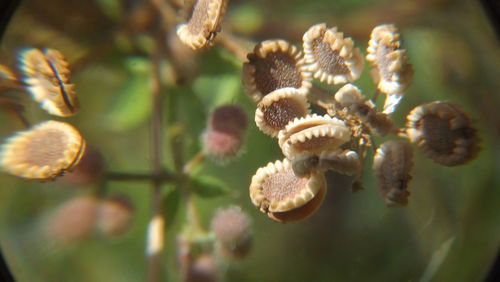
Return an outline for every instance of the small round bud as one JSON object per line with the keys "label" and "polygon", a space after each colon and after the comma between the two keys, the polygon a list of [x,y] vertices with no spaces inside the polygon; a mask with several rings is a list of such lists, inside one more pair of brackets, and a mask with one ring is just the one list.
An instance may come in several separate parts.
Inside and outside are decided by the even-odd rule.
{"label": "small round bud", "polygon": [[97,214],[97,206],[98,202],[96,198],[89,196],[81,196],[67,201],[58,206],[48,217],[44,223],[44,233],[47,237],[48,240],[54,241],[57,243],[74,243],[88,237],[93,231],[95,225]]}
{"label": "small round bud", "polygon": [[250,232],[250,218],[242,211],[240,207],[233,206],[225,209],[219,209],[216,213],[211,222],[211,229],[215,234],[219,245],[224,253],[234,257],[244,257],[248,252],[250,250],[252,238]]}
{"label": "small round bud", "polygon": [[244,134],[248,126],[247,116],[244,110],[241,106],[235,105],[224,105],[216,108],[210,115],[208,127],[217,131],[224,132],[229,134],[238,135]]}
{"label": "small round bud", "polygon": [[133,217],[133,212],[134,210],[132,205],[128,198],[124,197],[112,197],[101,201],[98,206],[97,223],[96,227],[98,231],[102,234],[106,236],[115,238],[121,236],[127,231],[128,231],[131,225]]}
{"label": "small round bud", "polygon": [[215,259],[212,254],[203,253],[198,256],[192,260],[187,269],[186,276],[184,282],[216,282],[218,279],[218,267]]}

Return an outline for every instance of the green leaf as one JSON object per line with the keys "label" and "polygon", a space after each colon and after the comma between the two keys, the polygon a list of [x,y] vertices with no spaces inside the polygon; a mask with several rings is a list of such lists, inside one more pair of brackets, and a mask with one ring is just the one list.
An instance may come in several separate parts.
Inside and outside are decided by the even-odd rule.
{"label": "green leaf", "polygon": [[221,74],[219,75],[202,76],[195,80],[193,84],[193,90],[203,103],[210,109],[220,105],[230,103],[236,100],[241,88],[240,76],[233,74]]}
{"label": "green leaf", "polygon": [[165,215],[166,223],[167,225],[171,225],[174,221],[179,211],[181,196],[180,190],[173,187],[167,194],[163,196],[162,202],[163,206],[163,214]]}
{"label": "green leaf", "polygon": [[149,68],[145,65],[144,59],[139,59],[135,58],[126,62],[131,72],[131,76],[127,83],[115,94],[113,106],[112,104],[108,117],[108,125],[110,129],[118,131],[126,131],[136,127],[146,121],[150,115],[151,103],[151,96],[149,92],[149,75],[143,71],[145,68]]}
{"label": "green leaf", "polygon": [[215,197],[224,195],[229,194],[230,190],[226,184],[219,179],[214,177],[205,175],[196,176],[191,179],[191,187],[196,194],[202,197]]}

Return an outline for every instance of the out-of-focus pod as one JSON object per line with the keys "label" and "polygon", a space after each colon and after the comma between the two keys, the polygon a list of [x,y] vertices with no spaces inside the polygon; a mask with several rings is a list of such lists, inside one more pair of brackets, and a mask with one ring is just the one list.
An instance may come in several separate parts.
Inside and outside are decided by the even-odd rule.
{"label": "out-of-focus pod", "polygon": [[131,202],[127,197],[119,196],[112,197],[106,198],[99,202],[98,209],[96,227],[97,231],[106,236],[111,238],[115,238],[120,236],[127,232],[132,224],[134,209]]}
{"label": "out-of-focus pod", "polygon": [[264,167],[259,168],[253,177],[249,189],[252,202],[258,209],[273,219],[282,222],[289,222],[298,221],[306,218],[313,214],[321,204],[326,193],[326,181],[323,173],[315,173],[303,178],[296,176],[289,160],[285,159],[282,161],[277,161],[273,163],[269,163]]}
{"label": "out-of-focus pod", "polygon": [[479,144],[480,140],[469,116],[459,108],[459,106],[453,103],[442,101],[438,101],[418,106],[411,111],[407,117],[407,126],[406,133],[411,142],[416,144],[426,156],[438,163],[447,166],[454,166],[463,164],[475,158],[479,151]]}
{"label": "out-of-focus pod", "polygon": [[407,206],[409,193],[407,190],[408,184],[411,179],[410,172],[413,165],[413,155],[411,146],[407,142],[400,140],[390,140],[385,142],[378,148],[374,157],[373,165],[374,175],[378,181],[380,190],[386,204],[391,207],[402,206]]}
{"label": "out-of-focus pod", "polygon": [[24,76],[23,80],[28,90],[35,101],[37,101],[44,110],[53,115],[64,117],[75,115],[79,107],[79,101],[74,88],[75,85],[69,82],[70,71],[67,63],[64,57],[59,51],[52,49],[46,49],[28,48],[19,53],[20,67]]}
{"label": "out-of-focus pod", "polygon": [[247,214],[242,211],[240,207],[234,206],[222,209],[218,209],[211,222],[211,229],[214,233],[217,240],[217,247],[223,254],[229,257],[242,258],[246,256],[250,250],[252,242],[251,227],[250,219]]}
{"label": "out-of-focus pod", "polygon": [[72,126],[64,122],[52,121],[46,121],[36,125],[29,129],[18,132],[7,140],[2,146],[0,150],[0,166],[6,171],[11,174],[21,177],[34,180],[50,180],[62,175],[65,171],[70,170],[79,163],[85,151],[85,141],[79,132]]}

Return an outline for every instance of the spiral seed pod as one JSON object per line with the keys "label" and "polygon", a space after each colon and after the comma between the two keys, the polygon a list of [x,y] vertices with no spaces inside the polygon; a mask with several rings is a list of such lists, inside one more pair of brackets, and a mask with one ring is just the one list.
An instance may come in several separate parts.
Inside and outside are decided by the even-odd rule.
{"label": "spiral seed pod", "polygon": [[61,175],[64,171],[71,170],[74,166],[78,164],[85,151],[85,141],[78,131],[73,127],[66,123],[55,121],[46,121],[34,126],[30,129],[19,132],[8,140],[2,147],[0,151],[0,165],[7,172],[17,176],[35,180],[49,180]]}
{"label": "spiral seed pod", "polygon": [[295,175],[290,162],[286,158],[282,161],[277,161],[259,169],[253,177],[250,186],[250,196],[253,204],[260,210],[271,218],[281,222],[289,222],[302,220],[313,214],[321,204],[324,198],[326,191],[326,183],[323,173],[318,173],[312,174],[306,178],[301,178]]}
{"label": "spiral seed pod", "polygon": [[323,170],[331,170],[342,174],[349,175],[353,175],[358,174],[361,170],[362,165],[359,157],[357,153],[353,151],[347,150],[342,151],[340,150],[323,151],[319,156],[319,163],[318,167]]}
{"label": "spiral seed pod", "polygon": [[301,118],[296,118],[285,127],[279,134],[279,144],[283,153],[288,159],[292,159],[297,155],[304,152],[319,154],[323,151],[336,149],[351,139],[351,131],[342,120],[328,116],[329,115],[321,116],[314,114]]}
{"label": "spiral seed pod", "polygon": [[97,221],[96,226],[98,231],[105,236],[112,238],[116,238],[124,234],[130,228],[133,218],[134,209],[130,201],[127,197],[119,196],[115,196],[102,200],[98,205]]}
{"label": "spiral seed pod", "polygon": [[292,87],[298,89],[302,94],[306,94],[312,85],[311,81],[312,77],[310,72],[306,71],[303,67],[302,53],[298,51],[296,47],[283,40],[267,40],[256,45],[253,52],[247,55],[248,61],[243,64],[243,84],[246,92],[255,102],[259,102],[264,96],[280,88]]}
{"label": "spiral seed pod", "polygon": [[340,84],[354,81],[358,79],[362,72],[364,64],[363,58],[359,49],[354,47],[354,44],[351,38],[344,38],[343,33],[337,31],[336,27],[328,29],[325,24],[318,24],[311,27],[303,36],[303,47],[305,56],[305,60],[308,65],[308,69],[314,73],[314,77],[331,84]]}
{"label": "spiral seed pod", "polygon": [[47,238],[47,240],[54,241],[61,244],[75,243],[88,237],[93,232],[97,215],[97,198],[90,196],[81,196],[69,200],[63,203],[59,206],[47,217],[43,223],[43,233]]}
{"label": "spiral seed pod", "polygon": [[399,34],[395,26],[391,24],[378,25],[373,29],[367,50],[368,53],[366,58],[372,65],[372,77],[378,88],[381,92],[387,94],[383,112],[389,114],[393,112],[400,101],[404,92],[411,83],[413,76],[413,70],[411,65],[405,55],[405,50],[400,48]]}
{"label": "spiral seed pod", "polygon": [[227,0],[196,0],[193,5],[186,23],[180,24],[177,29],[177,33],[181,41],[193,49],[199,49],[211,44],[216,35],[220,30],[223,17],[226,11],[227,4]]}
{"label": "spiral seed pod", "polygon": [[413,165],[412,157],[413,158],[411,146],[407,142],[400,140],[390,140],[383,143],[377,150],[375,155],[373,164],[374,174],[378,181],[381,193],[383,196],[387,205],[391,207],[403,206],[407,205],[409,193],[407,189],[408,184],[411,179],[410,172]]}
{"label": "spiral seed pod", "polygon": [[216,213],[211,222],[211,229],[214,233],[216,237],[218,246],[222,253],[230,257],[241,258],[247,255],[250,249],[252,241],[252,237],[250,231],[250,217],[242,211],[240,207],[233,206],[223,209],[219,209]]}
{"label": "spiral seed pod", "polygon": [[255,115],[255,120],[256,124],[261,131],[273,137],[277,137],[279,131],[285,127],[293,119],[306,116],[310,111],[308,102],[304,95],[300,93],[300,91],[294,88],[282,88],[272,92],[264,97],[259,103]]}
{"label": "spiral seed pod", "polygon": [[425,155],[441,165],[450,166],[462,165],[476,157],[479,151],[479,140],[476,130],[473,126],[470,117],[460,109],[458,105],[449,102],[439,101],[418,106],[411,111],[407,118],[407,127],[406,132],[411,142],[416,144],[422,150]]}
{"label": "spiral seed pod", "polygon": [[79,107],[79,101],[74,90],[74,84],[69,83],[69,72],[68,64],[63,56],[59,51],[52,49],[44,49],[43,51],[35,48],[30,48],[20,52],[20,67],[24,75],[24,82],[28,91],[30,92],[34,100],[38,102],[42,108],[50,114],[63,117],[75,115]]}

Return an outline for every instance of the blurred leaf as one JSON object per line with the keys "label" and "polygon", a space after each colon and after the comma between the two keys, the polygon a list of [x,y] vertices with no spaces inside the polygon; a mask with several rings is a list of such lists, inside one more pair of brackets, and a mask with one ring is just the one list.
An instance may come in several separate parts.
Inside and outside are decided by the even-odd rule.
{"label": "blurred leaf", "polygon": [[455,237],[454,236],[449,239],[443,243],[441,245],[433,254],[429,263],[425,271],[420,280],[420,282],[425,282],[432,281],[433,278],[437,272],[444,261],[455,239]]}
{"label": "blurred leaf", "polygon": [[121,1],[117,0],[96,0],[104,14],[105,14],[112,19],[116,21],[120,19],[122,17],[123,13],[122,7],[121,5]]}
{"label": "blurred leaf", "polygon": [[202,76],[195,80],[193,86],[193,90],[207,108],[210,109],[223,104],[230,103],[236,100],[240,90],[241,84],[241,80],[239,75],[231,74],[223,74],[221,75]]}
{"label": "blurred leaf", "polygon": [[181,196],[180,190],[173,187],[172,188],[166,195],[163,196],[163,214],[165,215],[166,223],[167,225],[171,225],[174,221],[178,213],[180,204]]}
{"label": "blurred leaf", "polygon": [[229,193],[231,191],[226,184],[220,180],[214,177],[206,175],[201,175],[199,176],[194,176],[191,180],[192,188],[194,192],[198,195],[202,197],[215,197],[224,195]]}
{"label": "blurred leaf", "polygon": [[149,77],[147,73],[149,66],[146,59],[140,58],[133,58],[126,61],[127,66],[132,73],[129,80],[119,91],[114,99],[115,103],[111,107],[108,118],[109,122],[108,123],[109,128],[118,131],[126,131],[139,125],[145,121],[150,116],[151,96],[149,93]]}

